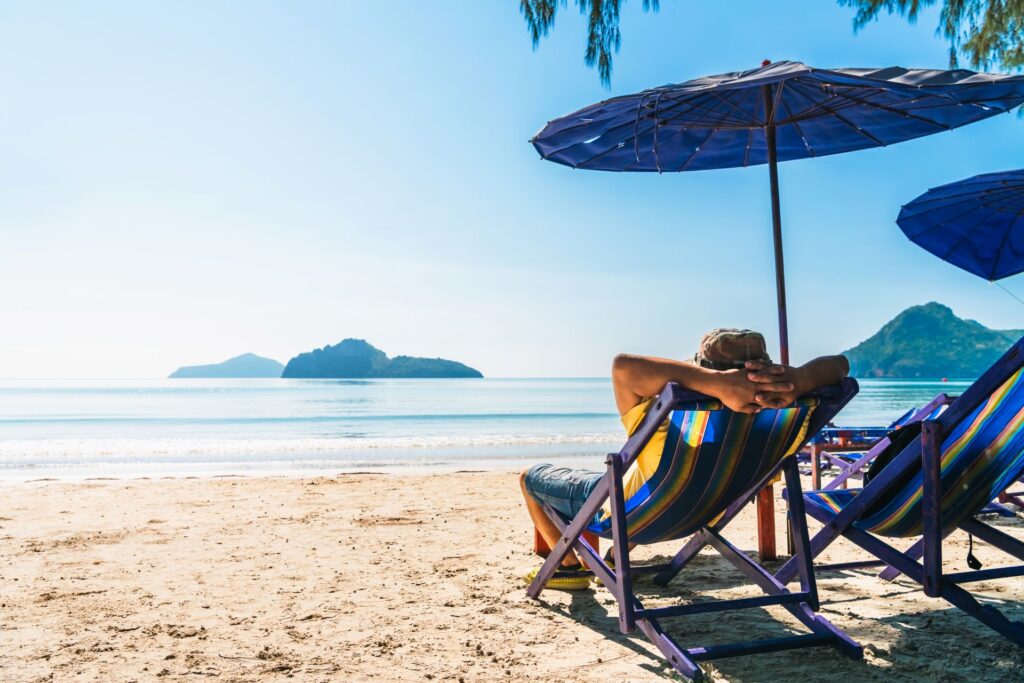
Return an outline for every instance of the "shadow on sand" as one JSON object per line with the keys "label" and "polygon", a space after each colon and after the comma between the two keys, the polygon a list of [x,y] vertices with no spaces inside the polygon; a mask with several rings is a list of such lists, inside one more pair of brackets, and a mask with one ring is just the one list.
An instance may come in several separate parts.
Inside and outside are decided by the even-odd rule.
{"label": "shadow on sand", "polygon": [[[1013,681],[1024,668],[1024,651],[965,614],[939,600],[927,602],[936,608],[922,610],[920,587],[904,578],[890,583],[876,579],[870,569],[853,572],[819,572],[820,613],[865,646],[865,660],[854,661],[827,647],[718,660],[701,664],[711,679],[733,681],[763,681],[792,679],[842,681]],[[683,648],[806,633],[804,628],[783,609],[773,607],[664,619],[662,624]],[[737,587],[750,586],[742,595],[760,595],[733,566],[716,555],[701,554],[665,588],[641,577],[633,585],[638,598],[648,607],[713,599],[718,591],[730,591],[729,597],[738,597]],[[639,630],[626,636],[619,631],[616,602],[605,588],[572,594],[569,604],[540,601],[549,609],[590,628],[641,657],[638,666],[666,681],[680,679]],[[1024,604],[989,599],[1012,619],[1024,619]],[[855,575],[871,580],[854,582],[849,579]]]}

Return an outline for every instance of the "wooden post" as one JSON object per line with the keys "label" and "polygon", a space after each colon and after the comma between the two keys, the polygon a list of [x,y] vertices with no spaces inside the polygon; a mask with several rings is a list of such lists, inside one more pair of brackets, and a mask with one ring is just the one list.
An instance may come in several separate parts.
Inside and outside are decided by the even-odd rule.
{"label": "wooden post", "polygon": [[777,552],[775,540],[774,495],[773,485],[769,484],[757,494],[756,502],[758,535],[758,554],[761,561],[773,561],[777,559]]}
{"label": "wooden post", "polygon": [[812,490],[816,491],[821,489],[821,480],[820,461],[821,447],[817,442],[811,444],[811,478]]}

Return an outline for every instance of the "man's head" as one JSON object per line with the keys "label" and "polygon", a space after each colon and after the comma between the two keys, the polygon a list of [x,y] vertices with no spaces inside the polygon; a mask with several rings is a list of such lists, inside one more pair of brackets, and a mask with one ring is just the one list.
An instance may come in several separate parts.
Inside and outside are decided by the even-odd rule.
{"label": "man's head", "polygon": [[706,333],[702,338],[693,362],[703,367],[718,370],[742,369],[747,361],[771,362],[767,352],[764,337],[759,332],[743,329],[719,328]]}

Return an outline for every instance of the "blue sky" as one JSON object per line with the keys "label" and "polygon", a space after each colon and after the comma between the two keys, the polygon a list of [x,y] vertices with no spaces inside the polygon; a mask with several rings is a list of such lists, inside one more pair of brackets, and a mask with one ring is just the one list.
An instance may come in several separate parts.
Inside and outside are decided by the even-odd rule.
{"label": "blue sky", "polygon": [[[515,0],[407,2],[7,2],[0,6],[0,236],[0,377],[162,377],[179,365],[218,361],[248,350],[279,359],[351,336],[365,338],[389,353],[453,357],[494,376],[603,376],[615,352],[688,355],[704,329],[716,326],[758,327],[777,344],[766,167],[657,176],[589,173],[541,161],[527,141],[547,120],[611,95],[790,58],[823,67],[872,66],[945,67],[947,45],[935,35],[936,13],[928,11],[916,26],[888,18],[853,34],[850,9],[819,1],[707,3],[664,0],[659,14],[644,14],[638,0],[625,2],[622,43],[609,92],[582,63],[584,23],[572,7],[560,14],[554,33],[534,52]],[[1023,327],[1024,307],[993,286],[936,260],[907,242],[893,222],[900,206],[928,188],[974,174],[1022,166],[1024,120],[1011,115],[890,148],[783,164],[780,168],[794,361],[853,346],[906,306],[937,299],[991,327]],[[1005,285],[1024,295],[1024,281],[1011,277]]]}

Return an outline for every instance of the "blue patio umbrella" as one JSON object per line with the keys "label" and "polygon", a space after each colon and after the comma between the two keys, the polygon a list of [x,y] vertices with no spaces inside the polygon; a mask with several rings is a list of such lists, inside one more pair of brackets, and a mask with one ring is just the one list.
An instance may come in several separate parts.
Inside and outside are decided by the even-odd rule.
{"label": "blue patio umbrella", "polygon": [[788,336],[777,162],[828,155],[893,144],[966,125],[1009,110],[1024,102],[1024,76],[983,74],[962,70],[926,70],[895,67],[878,69],[818,69],[796,62],[764,63],[761,68],[701,78],[603,101],[549,122],[531,141],[544,159],[580,169],[628,172],[678,172],[769,164],[781,355],[781,362],[788,363]]}
{"label": "blue patio umbrella", "polygon": [[896,221],[910,240],[943,260],[985,279],[995,281],[1024,271],[1024,169],[980,175],[931,189],[903,207]]}

